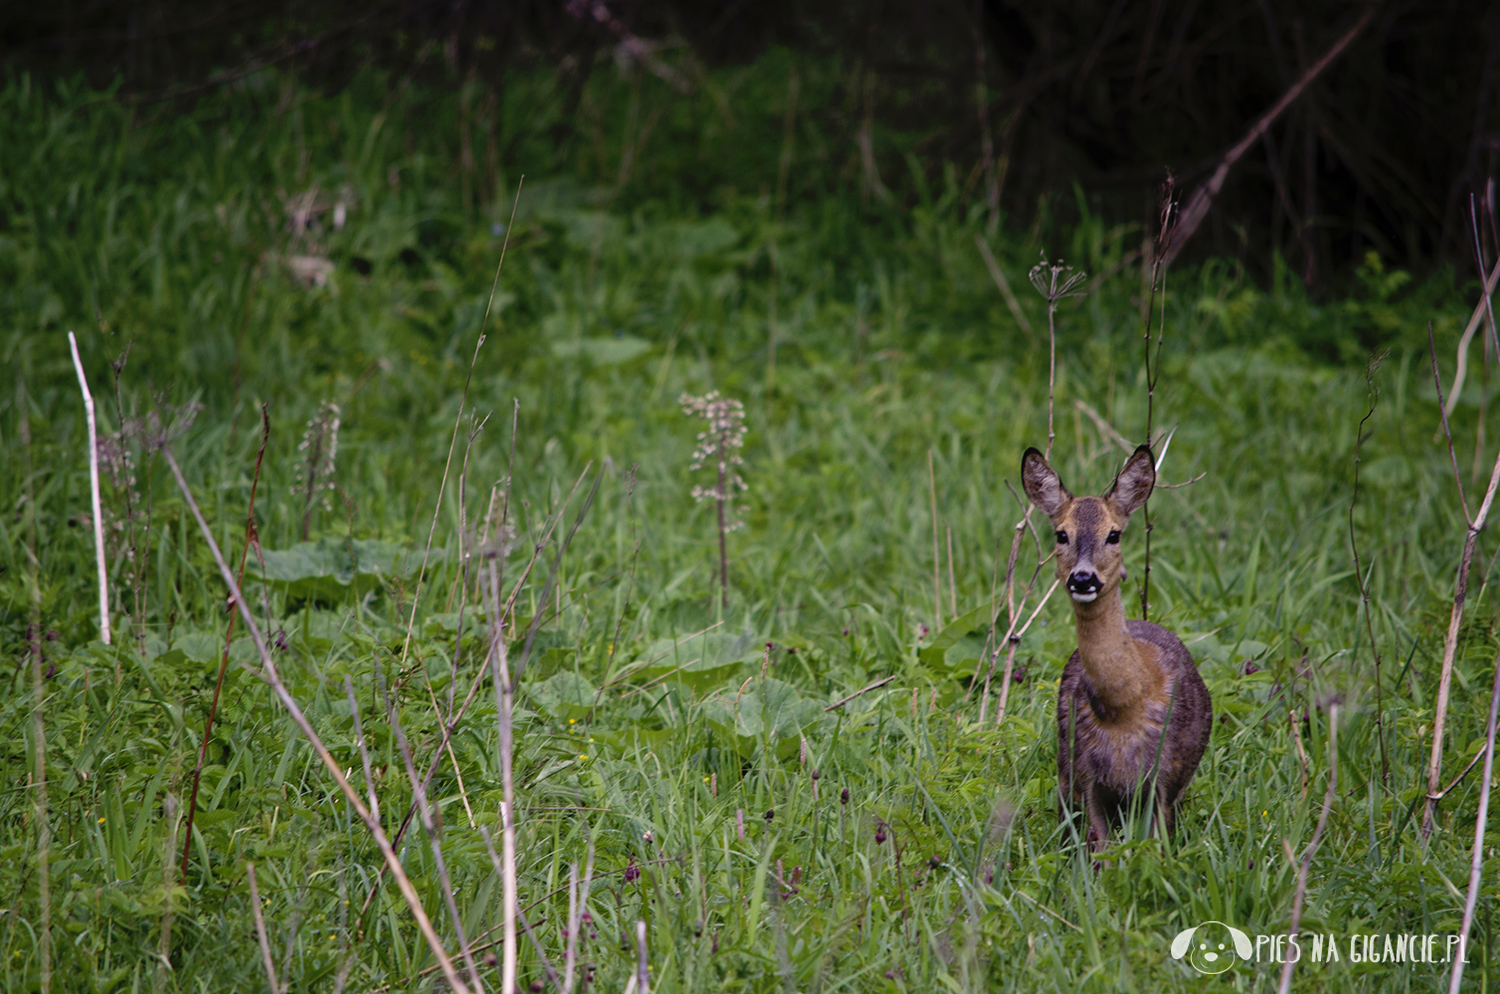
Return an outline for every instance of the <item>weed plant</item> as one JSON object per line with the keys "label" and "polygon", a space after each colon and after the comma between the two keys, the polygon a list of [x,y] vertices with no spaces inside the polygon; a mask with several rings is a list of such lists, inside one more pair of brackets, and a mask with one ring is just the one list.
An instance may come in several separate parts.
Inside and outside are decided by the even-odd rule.
{"label": "weed plant", "polygon": [[[437,990],[443,983],[366,834],[270,692],[239,665],[253,657],[240,629],[203,773],[185,881],[178,873],[185,804],[226,632],[225,589],[151,442],[171,430],[174,450],[227,556],[240,550],[264,402],[272,421],[245,582],[289,687],[359,789],[366,787],[345,680],[353,686],[386,832],[394,834],[413,799],[375,665],[421,766],[436,755],[445,717],[483,669],[490,628],[473,552],[513,528],[502,572],[516,609],[506,636],[519,676],[515,738],[520,901],[543,949],[561,960],[569,864],[597,853],[588,933],[578,937],[589,986],[618,991],[636,967],[635,922],[645,920],[653,991],[1194,990],[1209,982],[1166,952],[1173,934],[1210,918],[1266,935],[1288,925],[1297,853],[1312,834],[1328,769],[1328,703],[1339,700],[1338,793],[1313,868],[1301,928],[1342,937],[1343,962],[1298,965],[1298,990],[1430,990],[1443,965],[1349,963],[1349,934],[1457,932],[1479,775],[1444,799],[1430,843],[1418,835],[1432,701],[1462,527],[1424,346],[1432,319],[1444,373],[1473,299],[1441,274],[1417,285],[1370,258],[1350,298],[1317,303],[1283,270],[1269,287],[1247,285],[1232,259],[1170,274],[1155,425],[1176,428],[1162,478],[1199,481],[1153,500],[1152,616],[1189,642],[1215,700],[1214,739],[1169,843],[1128,833],[1100,871],[1055,814],[1054,686],[1074,640],[1067,604],[1053,601],[1024,638],[1003,723],[980,723],[976,673],[993,610],[993,578],[1020,510],[1007,489],[1024,448],[1047,433],[1048,344],[1020,329],[973,245],[987,212],[952,167],[907,203],[862,197],[854,152],[819,144],[817,66],[803,69],[803,116],[784,209],[759,191],[778,171],[785,124],[775,55],[712,79],[660,121],[647,156],[642,113],[613,114],[656,84],[601,69],[582,97],[599,109],[598,141],[570,160],[541,135],[499,133],[529,167],[513,225],[508,212],[520,171],[469,204],[450,143],[456,103],[365,77],[329,98],[268,74],[184,108],[125,108],[103,96],[11,80],[0,93],[0,317],[7,363],[0,466],[5,694],[0,704],[0,989],[37,990],[48,924],[53,990],[264,990],[245,865],[255,862],[271,959],[285,990]],[[1054,465],[1077,487],[1104,487],[1123,455],[1076,401],[1134,439],[1146,423],[1137,227],[1105,225],[1078,195],[1085,220],[1071,230],[1001,228],[991,247],[1014,287],[1042,249],[1091,274],[1080,298],[1058,302]],[[495,708],[487,688],[464,715],[430,787],[464,933],[494,987],[501,888],[478,828],[499,828]],[[745,401],[743,528],[727,534],[728,606],[722,601],[713,506],[692,499],[694,434],[676,398],[715,390]],[[98,642],[83,420],[64,333],[78,333],[100,405],[123,474],[105,480],[116,587],[115,645]],[[1484,538],[1457,661],[1445,779],[1480,748],[1493,657],[1494,541]],[[1356,426],[1365,409],[1364,354],[1375,343],[1392,348],[1364,445],[1354,520],[1383,664],[1377,673],[1365,638],[1347,533]],[[29,618],[40,598],[50,853],[50,923],[40,914]],[[432,853],[414,825],[399,851],[441,935],[453,943]],[[1498,865],[1488,865],[1465,986],[1490,989]],[[952,533],[952,596],[933,616],[929,451],[940,523]],[[1466,476],[1486,407],[1472,386],[1453,419]],[[339,412],[339,444],[315,465],[298,441],[329,409]],[[423,580],[423,548],[455,422],[461,429]],[[1229,974],[1237,990],[1271,990],[1280,968],[1263,960]],[[517,76],[506,101],[551,100],[545,78]],[[509,258],[468,380],[503,240]],[[546,981],[533,947],[521,943],[522,986]],[[1390,771],[1383,780],[1374,729],[1377,678]],[[779,364],[773,386],[764,374],[773,304]],[[1022,298],[1032,328],[1047,328],[1044,300]],[[1132,574],[1143,546],[1139,527],[1125,536]]]}

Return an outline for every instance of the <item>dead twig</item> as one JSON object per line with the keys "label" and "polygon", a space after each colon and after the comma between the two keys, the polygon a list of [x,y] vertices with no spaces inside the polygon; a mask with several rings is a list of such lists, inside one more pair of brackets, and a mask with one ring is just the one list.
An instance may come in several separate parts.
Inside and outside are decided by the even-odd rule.
{"label": "dead twig", "polygon": [[257,938],[262,956],[262,961],[271,994],[281,994],[263,917],[254,864],[254,862],[245,863]]}
{"label": "dead twig", "polygon": [[161,452],[229,590],[232,602],[240,614],[262,661],[261,669],[248,668],[270,686],[375,841],[429,949],[442,967],[445,978],[455,994],[467,994],[469,989],[455,968],[422,905],[421,901],[379,822],[362,802],[331,753],[281,679],[262,633],[242,596],[241,588],[229,568],[168,444],[162,443]]}
{"label": "dead twig", "polygon": [[[1427,800],[1421,828],[1422,838],[1429,838],[1433,829],[1438,801],[1430,795],[1437,793],[1440,780],[1443,739],[1459,632],[1466,601],[1468,580],[1479,533],[1484,528],[1500,482],[1500,452],[1496,457],[1487,490],[1477,514],[1470,518],[1446,415],[1442,419],[1462,508],[1468,525],[1455,584],[1455,592],[1445,639],[1438,692],[1435,707],[1432,742],[1428,770]],[[1429,322],[1429,347],[1440,410],[1444,403],[1431,326]]]}
{"label": "dead twig", "polygon": [[1483,751],[1484,768],[1480,783],[1480,793],[1471,858],[1470,874],[1461,929],[1458,954],[1455,958],[1450,979],[1449,994],[1459,994],[1467,952],[1467,942],[1473,923],[1481,880],[1488,809],[1492,780],[1497,724],[1497,717],[1500,713],[1500,654],[1497,653],[1487,725],[1486,747]]}
{"label": "dead twig", "polygon": [[[1294,936],[1298,933],[1311,863],[1320,844],[1337,790],[1337,754],[1336,737],[1339,704],[1333,703],[1328,708],[1329,734],[1329,779],[1319,818],[1312,838],[1304,852],[1300,863],[1288,934]],[[1288,994],[1296,958],[1288,956],[1283,963],[1278,994]]]}
{"label": "dead twig", "polygon": [[[192,843],[192,835],[201,775],[206,759],[206,753],[217,712],[222,689],[227,670],[237,617],[231,607],[221,662],[194,772],[186,823],[186,828],[181,867],[181,880],[185,887]],[[257,454],[248,507],[245,531],[245,540],[236,580],[242,586],[245,567],[251,545],[258,542],[255,521],[255,503],[265,451],[269,440],[270,426],[267,406],[262,404],[262,439]]]}
{"label": "dead twig", "polygon": [[1169,266],[1206,217],[1213,199],[1221,189],[1231,168],[1262,137],[1285,110],[1302,95],[1309,85],[1335,61],[1371,20],[1379,7],[1372,4],[1359,19],[1317,62],[1312,65],[1252,127],[1238,143],[1226,152],[1212,175],[1195,189],[1172,229],[1166,247],[1165,264]]}
{"label": "dead twig", "polygon": [[825,713],[833,711],[866,693],[884,686],[895,680],[898,675],[892,675],[870,683],[824,708]]}

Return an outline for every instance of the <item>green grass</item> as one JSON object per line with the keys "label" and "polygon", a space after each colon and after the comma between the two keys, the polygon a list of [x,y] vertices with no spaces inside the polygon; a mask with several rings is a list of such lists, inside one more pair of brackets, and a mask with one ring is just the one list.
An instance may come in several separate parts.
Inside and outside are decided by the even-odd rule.
{"label": "green grass", "polygon": [[[865,201],[840,149],[819,150],[814,114],[784,211],[757,190],[776,186],[782,120],[775,55],[675,102],[641,83],[672,128],[638,180],[614,187],[630,117],[600,112],[602,144],[516,143],[528,177],[462,418],[459,409],[518,177],[479,197],[457,180],[452,97],[384,96],[376,79],[326,99],[271,80],[165,113],[12,81],[0,94],[0,318],[8,367],[0,455],[3,627],[11,659],[0,733],[0,989],[38,986],[39,914],[26,627],[33,604],[26,543],[35,521],[45,664],[54,990],[263,990],[243,864],[255,861],[273,954],[287,990],[329,990],[346,961],[348,990],[440,988],[409,913],[387,885],[360,918],[380,855],[267,688],[232,664],[203,779],[186,887],[170,868],[226,624],[223,587],[160,458],[132,441],[140,614],[126,551],[125,482],[105,481],[118,638],[107,648],[97,638],[83,417],[64,334],[76,330],[108,432],[149,412],[202,404],[172,445],[225,551],[239,552],[263,401],[274,425],[255,514],[273,580],[248,587],[282,641],[279,666],[320,734],[364,787],[343,680],[352,679],[372,745],[385,824],[397,822],[411,795],[373,680],[378,659],[422,763],[440,728],[431,702],[470,685],[487,639],[474,583],[461,584],[460,525],[475,534],[514,451],[512,582],[553,514],[565,517],[517,598],[518,628],[544,613],[521,689],[517,752],[522,900],[557,960],[568,866],[594,842],[599,874],[585,954],[602,989],[620,990],[635,960],[621,936],[648,921],[654,991],[1189,990],[1207,982],[1166,954],[1173,934],[1208,918],[1267,935],[1286,927],[1295,881],[1281,842],[1299,852],[1313,832],[1328,766],[1325,702],[1340,697],[1339,792],[1312,873],[1302,929],[1342,935],[1457,932],[1480,777],[1447,799],[1429,845],[1416,832],[1442,636],[1463,531],[1424,346],[1433,319],[1445,374],[1474,292],[1366,265],[1349,300],[1314,302],[1289,278],[1251,287],[1231,261],[1171,274],[1157,425],[1176,427],[1163,477],[1202,480],[1153,500],[1152,615],[1192,642],[1220,718],[1172,843],[1133,837],[1098,873],[1055,817],[1054,687],[1074,639],[1067,605],[1051,602],[1025,639],[1004,724],[980,726],[968,686],[1018,507],[1009,493],[1023,448],[1046,437],[1046,345],[1017,327],[972,243],[984,220],[953,167],[914,185],[908,203]],[[1073,403],[1086,401],[1132,438],[1145,430],[1137,267],[1129,264],[1059,311],[1056,465],[1075,489],[1104,487],[1120,455]],[[432,789],[466,932],[494,937],[500,892],[473,821],[494,826],[500,790],[493,705],[486,689],[461,726]],[[713,509],[690,498],[695,431],[676,398],[713,388],[746,402],[744,528],[730,535],[731,606],[719,608]],[[1450,712],[1447,776],[1480,745],[1494,651],[1491,540],[1481,539]],[[1069,231],[1002,229],[993,246],[1035,328],[1047,322],[1023,275],[1041,251],[1108,274],[1142,236],[1087,214]],[[1374,735],[1378,691],[1348,545],[1355,430],[1366,404],[1364,352],[1390,346],[1363,450],[1354,532],[1370,576],[1389,778]],[[324,400],[341,405],[337,484],[302,548],[298,441]],[[1300,965],[1299,990],[1430,990],[1442,966]],[[929,452],[941,527],[952,528],[958,623],[934,653]],[[284,198],[314,188],[349,205],[345,227],[291,232]],[[1489,990],[1497,876],[1490,864],[1466,985]],[[402,856],[440,932],[452,939],[429,849],[413,834]],[[456,417],[461,430],[424,586],[414,586]],[[1472,385],[1454,419],[1467,484],[1481,409]],[[601,68],[587,98],[602,109],[626,107],[635,87]],[[551,563],[596,479],[599,490],[558,570],[556,601],[540,602]],[[327,286],[306,286],[280,260],[306,253],[335,262]],[[1300,734],[1311,761],[1306,796],[1287,709],[1312,712]],[[1273,990],[1277,967],[1238,966],[1237,989]],[[519,75],[506,100],[543,102],[550,80]],[[887,674],[897,680],[828,714],[824,706]],[[1125,538],[1132,575],[1142,570],[1141,522]],[[705,158],[737,183],[694,176]],[[774,375],[767,360],[773,293],[777,343]],[[33,442],[20,444],[22,380]],[[409,654],[401,649],[414,596],[418,612]],[[117,396],[109,366],[130,345]],[[543,975],[523,943],[525,983]],[[156,959],[170,919],[169,971]]]}

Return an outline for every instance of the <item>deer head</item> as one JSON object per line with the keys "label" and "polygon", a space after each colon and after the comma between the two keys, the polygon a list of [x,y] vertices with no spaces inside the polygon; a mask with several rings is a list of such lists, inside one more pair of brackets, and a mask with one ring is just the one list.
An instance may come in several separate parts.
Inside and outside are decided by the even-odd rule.
{"label": "deer head", "polygon": [[1119,541],[1133,512],[1146,502],[1155,484],[1154,458],[1149,447],[1141,444],[1129,458],[1108,491],[1101,497],[1073,497],[1040,451],[1029,447],[1022,460],[1022,482],[1028,498],[1050,519],[1056,536],[1056,572],[1076,604],[1090,604],[1102,595],[1114,592],[1126,576]]}

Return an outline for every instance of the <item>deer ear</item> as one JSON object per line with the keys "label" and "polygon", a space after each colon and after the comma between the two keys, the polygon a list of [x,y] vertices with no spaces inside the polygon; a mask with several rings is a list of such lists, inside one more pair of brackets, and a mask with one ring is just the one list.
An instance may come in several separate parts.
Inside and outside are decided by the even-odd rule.
{"label": "deer ear", "polygon": [[1141,445],[1134,452],[1120,472],[1111,489],[1104,497],[1111,502],[1127,517],[1144,504],[1154,488],[1156,475],[1153,455],[1148,445]]}
{"label": "deer ear", "polygon": [[1023,457],[1021,474],[1024,489],[1029,499],[1049,518],[1055,515],[1072,497],[1071,493],[1064,487],[1055,471],[1050,467],[1042,453],[1032,447],[1027,449]]}

